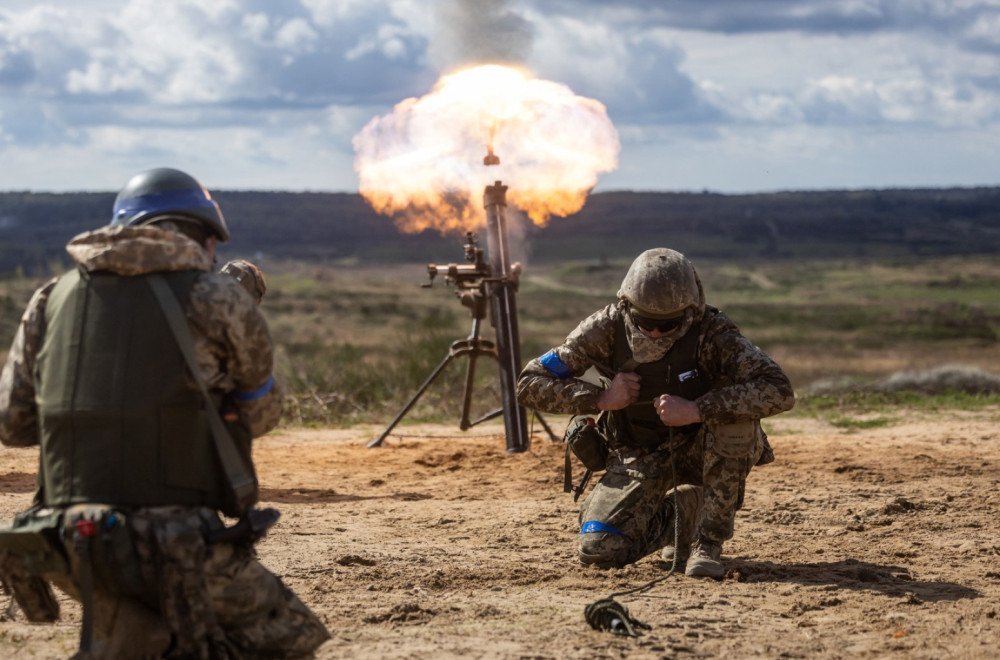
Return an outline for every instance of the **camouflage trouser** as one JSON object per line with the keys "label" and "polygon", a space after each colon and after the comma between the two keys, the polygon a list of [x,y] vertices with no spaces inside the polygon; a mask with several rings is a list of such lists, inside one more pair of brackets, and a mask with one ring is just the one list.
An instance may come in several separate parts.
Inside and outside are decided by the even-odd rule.
{"label": "camouflage trouser", "polygon": [[698,539],[720,544],[733,536],[736,512],[742,507],[746,478],[763,451],[763,434],[757,422],[747,424],[705,428],[695,439],[677,450],[672,469],[668,452],[656,452],[627,465],[612,459],[606,472],[582,505],[579,518],[581,526],[579,552],[580,562],[619,566],[634,562],[668,544],[673,544],[672,505],[666,495],[675,485],[690,484],[702,487],[704,502],[695,538],[680,539],[682,547]]}
{"label": "camouflage trouser", "polygon": [[[224,658],[307,658],[330,636],[316,616],[275,576],[258,562],[251,548],[224,543],[205,544],[203,532],[221,529],[223,525],[214,510],[173,507],[144,508],[128,514],[127,526],[134,556],[123,561],[121,556],[102,559],[90,551],[92,569],[93,629],[92,656],[96,658],[145,657]],[[84,567],[79,548],[67,539],[66,548],[73,576],[52,576],[54,582],[76,600],[85,596]],[[83,506],[66,510],[67,531],[72,533],[73,520],[89,509]]]}
{"label": "camouflage trouser", "polygon": [[720,545],[733,537],[736,512],[742,507],[747,476],[760,457],[763,450],[764,435],[757,421],[744,424],[715,428],[707,427],[704,432],[705,439],[704,444],[703,483],[705,490],[705,500],[699,532],[699,539]]}
{"label": "camouflage trouser", "polygon": [[[578,553],[581,563],[620,567],[632,563],[657,550],[674,539],[674,519],[673,502],[668,493],[675,483],[668,453],[658,452],[625,464],[613,457],[606,472],[582,504],[579,519],[581,526]],[[679,449],[674,456],[678,484],[701,485],[702,454],[700,441],[696,440]]]}

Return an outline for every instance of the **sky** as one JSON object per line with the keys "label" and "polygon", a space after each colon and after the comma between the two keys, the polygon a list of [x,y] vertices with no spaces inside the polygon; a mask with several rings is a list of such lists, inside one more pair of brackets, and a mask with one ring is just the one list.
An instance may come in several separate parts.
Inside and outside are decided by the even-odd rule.
{"label": "sky", "polygon": [[352,140],[371,119],[391,113],[398,102],[429,93],[442,75],[479,63],[516,64],[604,105],[621,141],[617,169],[600,175],[595,190],[758,192],[796,190],[1000,185],[1000,0],[281,0],[4,0],[0,8],[0,191],[116,191],[136,172],[159,166],[177,167],[194,175],[211,190],[358,191]]}

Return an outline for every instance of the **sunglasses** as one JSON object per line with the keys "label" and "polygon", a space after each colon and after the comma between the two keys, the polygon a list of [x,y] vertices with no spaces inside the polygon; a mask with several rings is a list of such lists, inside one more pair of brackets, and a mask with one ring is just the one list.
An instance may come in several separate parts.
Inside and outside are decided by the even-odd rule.
{"label": "sunglasses", "polygon": [[669,319],[653,319],[642,316],[632,311],[631,317],[636,326],[643,330],[648,332],[657,331],[661,333],[668,333],[673,331],[680,327],[685,321],[685,315]]}

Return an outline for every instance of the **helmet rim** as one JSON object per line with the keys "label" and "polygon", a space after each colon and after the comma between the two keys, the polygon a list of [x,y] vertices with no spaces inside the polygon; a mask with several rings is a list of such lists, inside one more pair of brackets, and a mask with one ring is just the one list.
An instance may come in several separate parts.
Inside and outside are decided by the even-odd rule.
{"label": "helmet rim", "polygon": [[113,208],[111,225],[134,226],[147,224],[164,215],[171,215],[187,217],[200,223],[223,242],[228,241],[230,236],[225,220],[220,208],[205,188],[195,179],[182,171],[169,168],[159,168],[139,173],[132,177],[117,196]]}

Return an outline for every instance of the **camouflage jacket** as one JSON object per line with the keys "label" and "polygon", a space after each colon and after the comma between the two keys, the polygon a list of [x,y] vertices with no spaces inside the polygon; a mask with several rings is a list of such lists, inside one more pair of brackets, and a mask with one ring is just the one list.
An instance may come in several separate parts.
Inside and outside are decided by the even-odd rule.
{"label": "camouflage jacket", "polygon": [[[66,248],[75,263],[87,271],[105,270],[125,276],[182,270],[201,270],[184,305],[202,378],[210,392],[222,394],[261,391],[272,379],[273,349],[266,323],[254,301],[233,277],[211,273],[212,260],[202,247],[183,235],[151,226],[131,227],[112,226],[74,236]],[[54,278],[35,291],[23,315],[0,377],[0,441],[9,446],[26,446],[38,444],[38,424],[33,377],[36,359],[45,335],[45,305],[58,279]],[[281,395],[274,387],[261,398],[235,402],[249,419],[254,437],[264,434],[276,425],[281,412]]]}
{"label": "camouflage jacket", "polygon": [[[706,314],[696,325],[699,335],[698,368],[711,377],[712,389],[695,400],[703,420],[724,424],[759,419],[791,409],[794,403],[793,389],[783,370],[767,355],[742,335],[736,325],[724,314],[720,312],[712,315]],[[532,359],[521,372],[517,385],[517,400],[527,408],[558,414],[595,414],[599,412],[597,401],[603,387],[580,378],[593,366],[601,375],[613,377],[615,327],[622,313],[617,304],[612,304],[585,319],[554,352],[568,370],[562,379],[549,371],[538,358]]]}

